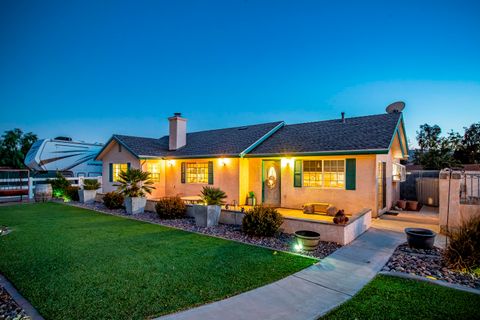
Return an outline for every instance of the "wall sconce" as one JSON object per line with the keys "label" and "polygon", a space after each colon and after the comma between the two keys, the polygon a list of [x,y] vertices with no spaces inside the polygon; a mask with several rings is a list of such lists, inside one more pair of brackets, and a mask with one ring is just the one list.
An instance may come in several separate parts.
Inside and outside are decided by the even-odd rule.
{"label": "wall sconce", "polygon": [[294,164],[294,159],[292,158],[282,158],[281,161],[281,166],[284,167],[288,166],[293,168]]}
{"label": "wall sconce", "polygon": [[231,161],[227,158],[221,158],[220,157],[219,162],[221,166],[225,166]]}
{"label": "wall sconce", "polygon": [[174,166],[175,162],[175,160],[167,160],[167,165],[170,167]]}

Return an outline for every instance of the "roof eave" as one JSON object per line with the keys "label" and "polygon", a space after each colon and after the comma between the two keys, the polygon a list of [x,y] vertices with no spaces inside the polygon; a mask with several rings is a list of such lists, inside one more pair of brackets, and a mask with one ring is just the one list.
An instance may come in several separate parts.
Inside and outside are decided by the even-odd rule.
{"label": "roof eave", "polygon": [[278,125],[273,128],[268,132],[240,153],[239,156],[240,157],[242,158],[256,147],[259,145],[271,136],[286,124],[285,123],[284,121],[281,121]]}
{"label": "roof eave", "polygon": [[134,156],[139,159],[140,157],[134,152],[123,142],[114,135],[112,135],[112,136],[107,142],[104,146],[99,152],[95,158],[95,160],[101,160],[102,157],[100,157],[104,151],[105,151],[112,141],[114,141],[114,140],[121,145]]}
{"label": "roof eave", "polygon": [[280,157],[303,156],[318,156],[341,155],[354,155],[377,154],[388,154],[389,149],[365,149],[363,150],[345,150],[323,151],[300,152],[278,153],[273,153],[253,154],[249,154],[245,156],[248,158],[271,157]]}

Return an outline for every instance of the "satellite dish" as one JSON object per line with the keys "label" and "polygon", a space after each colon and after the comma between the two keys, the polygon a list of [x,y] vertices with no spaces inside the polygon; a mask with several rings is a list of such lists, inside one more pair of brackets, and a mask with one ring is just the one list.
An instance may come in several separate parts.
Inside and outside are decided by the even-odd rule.
{"label": "satellite dish", "polygon": [[402,112],[405,107],[405,103],[401,101],[396,102],[392,103],[386,107],[386,112],[390,114],[391,113],[397,113]]}

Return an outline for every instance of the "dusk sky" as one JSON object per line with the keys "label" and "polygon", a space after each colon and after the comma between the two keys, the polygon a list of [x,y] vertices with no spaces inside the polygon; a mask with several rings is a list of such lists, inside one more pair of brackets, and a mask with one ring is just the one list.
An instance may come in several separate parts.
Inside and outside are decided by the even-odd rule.
{"label": "dusk sky", "polygon": [[399,100],[406,101],[405,117],[408,137],[412,143],[419,125],[423,123],[438,124],[444,131],[457,130],[480,120],[480,1],[244,1],[57,1],[35,1],[1,0],[0,8],[0,132],[16,127],[36,133],[43,139],[65,134],[77,140],[104,142],[114,133],[154,137],[164,136],[168,130],[167,117],[179,111],[188,119],[188,131],[194,131],[282,120],[293,123],[339,118],[343,110],[347,117],[383,113],[389,103]]}

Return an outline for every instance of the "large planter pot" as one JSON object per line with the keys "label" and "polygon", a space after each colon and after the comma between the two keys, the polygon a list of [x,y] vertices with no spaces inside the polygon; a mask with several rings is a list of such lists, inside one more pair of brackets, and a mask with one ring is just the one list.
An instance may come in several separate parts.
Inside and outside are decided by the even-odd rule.
{"label": "large planter pot", "polygon": [[144,197],[126,197],[125,200],[125,205],[127,213],[128,214],[134,214],[132,215],[143,213],[145,208],[147,199]]}
{"label": "large planter pot", "polygon": [[93,203],[95,200],[96,195],[97,191],[95,190],[87,190],[82,189],[78,190],[78,191],[80,203]]}
{"label": "large planter pot", "polygon": [[433,249],[434,245],[434,241],[436,233],[431,230],[427,229],[419,228],[406,228],[405,231],[407,238],[408,245],[413,248],[420,249]]}
{"label": "large planter pot", "polygon": [[37,184],[35,187],[34,198],[36,202],[43,202],[50,201],[52,198],[52,186],[49,184]]}
{"label": "large planter pot", "polygon": [[307,251],[311,251],[315,250],[319,243],[320,239],[320,234],[316,232],[307,230],[301,230],[295,232],[296,239],[297,241],[297,245],[299,245],[299,249],[302,249]]}
{"label": "large planter pot", "polygon": [[209,227],[218,225],[221,211],[221,207],[217,205],[194,205],[194,213],[196,225],[199,227]]}
{"label": "large planter pot", "polygon": [[419,205],[418,201],[407,201],[406,206],[406,210],[409,211],[418,211],[419,209]]}

